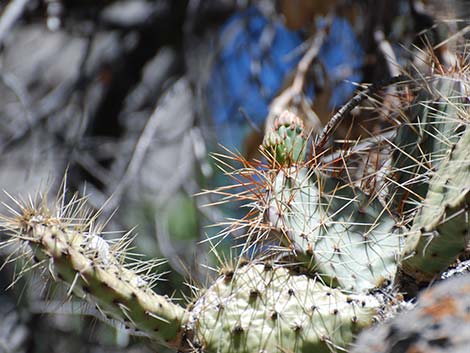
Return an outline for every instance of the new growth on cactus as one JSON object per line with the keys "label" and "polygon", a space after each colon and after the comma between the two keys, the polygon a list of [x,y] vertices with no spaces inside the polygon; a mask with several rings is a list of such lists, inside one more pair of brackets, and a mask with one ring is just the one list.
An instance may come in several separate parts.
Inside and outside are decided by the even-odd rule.
{"label": "new growth on cactus", "polygon": [[305,158],[306,152],[306,138],[304,135],[304,129],[302,121],[292,113],[286,110],[280,117],[274,121],[274,131],[268,131],[265,136],[261,147],[264,152],[268,154],[271,160],[277,162],[280,166],[289,165],[302,162]]}
{"label": "new growth on cactus", "polygon": [[[185,307],[153,291],[152,286],[158,288],[157,278],[147,275],[160,261],[143,264],[133,261],[125,251],[131,240],[129,234],[116,242],[106,241],[101,235],[103,226],[97,225],[98,214],[87,210],[86,199],[75,196],[66,202],[64,193],[50,206],[45,195],[22,202],[12,197],[11,215],[1,218],[1,226],[10,236],[6,243],[25,243],[35,267],[46,269],[52,280],[66,283],[69,292],[92,303],[107,317],[120,321],[154,341],[167,345],[181,352],[323,352],[347,350],[358,331],[394,311],[393,305],[401,298],[394,293],[402,284],[403,273],[420,282],[429,282],[456,260],[468,248],[470,173],[470,148],[469,114],[466,102],[466,81],[443,75],[437,80],[427,80],[416,88],[417,93],[411,107],[405,106],[394,114],[406,121],[381,141],[394,149],[388,163],[381,161],[371,175],[361,176],[358,183],[345,162],[340,172],[334,166],[354,152],[330,151],[323,146],[317,150],[308,138],[300,119],[287,112],[278,117],[272,132],[266,135],[261,149],[264,161],[250,162],[233,155],[229,159],[241,161],[244,166],[229,173],[245,190],[231,195],[229,190],[238,190],[232,185],[215,191],[230,200],[234,198],[245,200],[249,209],[246,217],[236,221],[220,235],[225,235],[233,230],[244,231],[245,240],[241,254],[249,258],[248,262],[235,261],[236,265],[224,272],[207,288],[201,288],[195,298]],[[375,193],[360,187],[362,178],[375,178],[378,186]]]}

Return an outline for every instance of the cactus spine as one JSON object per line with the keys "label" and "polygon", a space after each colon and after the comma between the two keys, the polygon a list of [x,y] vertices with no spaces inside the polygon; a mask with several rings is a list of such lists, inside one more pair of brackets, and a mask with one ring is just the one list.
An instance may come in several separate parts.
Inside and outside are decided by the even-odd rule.
{"label": "cactus spine", "polygon": [[61,207],[62,200],[58,201],[53,209],[48,208],[45,199],[27,206],[19,203],[20,211],[15,211],[16,217],[5,218],[3,224],[9,231],[12,238],[28,242],[32,253],[32,259],[49,269],[52,278],[66,283],[70,288],[69,293],[73,293],[79,297],[88,299],[107,317],[120,320],[127,326],[146,333],[151,338],[160,340],[171,346],[177,345],[178,336],[181,332],[181,324],[187,320],[187,312],[167,298],[158,295],[149,288],[149,283],[152,279],[139,274],[139,269],[127,269],[124,263],[126,238],[120,243],[112,245],[105,241],[100,235],[99,227],[93,226],[96,217],[90,217],[83,200],[78,200],[74,197],[68,205]]}
{"label": "cactus spine", "polygon": [[469,219],[470,213],[469,209],[470,203],[470,128],[466,132],[448,153],[447,157],[441,164],[438,170],[431,179],[428,193],[422,207],[418,212],[414,220],[413,225],[407,239],[404,251],[404,258],[400,266],[404,272],[421,282],[429,282],[442,272],[457,259],[459,255],[467,251],[470,243],[470,226]]}
{"label": "cactus spine", "polygon": [[251,263],[219,278],[195,304],[192,312],[195,327],[208,352],[328,352],[346,347],[361,328],[369,326],[373,321],[379,310],[379,301],[372,296],[360,295],[347,295],[322,283],[319,278],[310,278],[305,275],[295,274],[285,267]]}
{"label": "cactus spine", "polygon": [[[268,162],[263,168],[255,168],[244,160],[247,172],[259,179],[252,178],[254,187],[243,193],[243,197],[252,201],[253,210],[248,218],[241,221],[250,224],[246,248],[261,251],[244,267],[240,262],[233,270],[224,273],[185,308],[152,291],[153,278],[146,276],[149,266],[127,266],[125,249],[127,238],[115,244],[107,242],[99,235],[101,227],[95,226],[96,216],[87,211],[83,200],[74,198],[66,205],[61,198],[49,209],[45,199],[28,203],[16,202],[19,210],[11,209],[13,216],[3,218],[2,225],[10,234],[12,239],[28,243],[34,260],[50,271],[52,279],[64,282],[70,287],[70,292],[95,304],[102,313],[142,332],[154,341],[161,342],[182,352],[323,352],[346,350],[356,333],[389,310],[388,304],[372,294],[387,282],[400,279],[395,276],[398,268],[420,281],[428,281],[456,259],[468,244],[469,158],[470,131],[462,134],[462,126],[468,125],[468,119],[456,119],[448,113],[456,109],[460,115],[468,116],[467,108],[450,99],[444,99],[437,104],[440,108],[434,120],[428,115],[415,118],[421,123],[404,127],[395,139],[394,174],[398,174],[392,194],[383,199],[367,194],[352,184],[335,178],[316,166],[316,160],[304,161],[307,148],[301,120],[288,113],[281,116],[270,134],[265,139],[263,149]],[[406,210],[402,215],[389,205],[406,202],[409,190],[417,197],[410,202],[426,197],[408,232],[404,255],[400,256],[404,235],[397,227],[400,216],[407,217],[415,210]],[[433,178],[422,191],[414,185],[415,180],[429,177],[434,167]],[[404,144],[416,126],[418,130],[418,144]],[[417,154],[422,152],[432,165],[425,166]],[[444,149],[451,149],[446,159],[440,162]],[[441,137],[449,132],[453,134],[447,141]],[[436,118],[443,130],[435,130]],[[451,91],[440,90],[442,98]]]}
{"label": "cactus spine", "polygon": [[284,349],[300,352],[309,352],[314,348],[321,352],[329,352],[331,347],[345,347],[353,338],[354,333],[371,324],[379,309],[379,302],[372,296],[344,294],[321,283],[320,279],[291,273],[289,269],[276,265],[249,264],[224,274],[211,285],[188,309],[174,303],[168,298],[157,294],[150,289],[152,279],[138,273],[147,271],[148,267],[129,269],[124,264],[126,239],[116,244],[110,244],[100,236],[99,227],[93,226],[96,217],[89,215],[83,200],[78,201],[74,198],[70,204],[49,209],[45,200],[29,206],[18,203],[20,210],[14,212],[16,216],[3,219],[3,227],[9,231],[12,239],[27,242],[33,259],[49,270],[53,280],[65,283],[70,287],[69,292],[94,304],[106,317],[118,320],[144,334],[153,340],[182,351],[191,351],[199,348],[209,352],[273,352]]}

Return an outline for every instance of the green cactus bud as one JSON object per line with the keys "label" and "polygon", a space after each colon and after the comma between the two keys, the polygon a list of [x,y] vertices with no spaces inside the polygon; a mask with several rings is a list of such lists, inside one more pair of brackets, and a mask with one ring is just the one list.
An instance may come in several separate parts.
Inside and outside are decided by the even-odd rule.
{"label": "green cactus bud", "polygon": [[470,131],[468,127],[467,130],[456,145],[448,152],[447,157],[442,163],[431,179],[429,190],[421,208],[416,215],[405,245],[403,259],[401,267],[404,272],[414,278],[419,282],[429,282],[441,273],[463,253],[468,250],[470,239]]}
{"label": "green cactus bud", "polygon": [[273,183],[272,191],[268,196],[268,206],[265,215],[270,223],[280,234],[281,242],[298,254],[329,283],[340,286],[346,290],[360,292],[379,286],[386,280],[391,280],[395,275],[400,248],[400,238],[395,228],[395,222],[384,206],[376,199],[371,199],[360,191],[348,185],[343,185],[333,178],[305,168],[292,168],[278,173]]}
{"label": "green cactus bud", "polygon": [[303,124],[301,120],[291,112],[285,111],[275,121],[274,126],[274,130],[267,132],[263,141],[262,147],[269,159],[276,161],[281,166],[294,164],[302,162],[305,158],[306,152],[306,140],[303,134]]}
{"label": "green cactus bud", "polygon": [[192,312],[192,324],[203,347],[209,352],[251,353],[256,352],[327,352],[344,349],[353,340],[354,336],[361,328],[369,326],[378,312],[379,302],[374,297],[366,295],[346,295],[321,283],[319,279],[291,273],[288,268],[277,266],[267,266],[252,263],[239,268],[232,274],[220,277],[195,303]]}

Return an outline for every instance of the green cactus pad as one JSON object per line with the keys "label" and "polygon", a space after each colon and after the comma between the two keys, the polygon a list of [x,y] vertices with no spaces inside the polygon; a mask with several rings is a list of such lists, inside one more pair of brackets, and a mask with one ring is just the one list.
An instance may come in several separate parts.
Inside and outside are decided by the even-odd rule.
{"label": "green cactus pad", "polygon": [[413,211],[421,202],[428,190],[429,171],[437,168],[444,157],[449,147],[457,142],[461,131],[462,116],[466,111],[465,99],[467,88],[462,84],[462,80],[454,79],[450,77],[439,77],[424,85],[411,108],[403,116],[410,116],[400,127],[394,140],[394,149],[392,161],[392,166],[395,176],[395,182],[390,185],[398,213]]}
{"label": "green cactus pad", "polygon": [[381,203],[376,199],[371,200],[360,191],[347,185],[342,185],[336,180],[328,176],[313,172],[305,168],[292,168],[278,173],[273,183],[272,191],[268,198],[268,208],[265,214],[272,227],[277,230],[284,244],[309,263],[309,267],[315,270],[333,285],[340,285],[344,290],[358,292],[381,286],[383,282],[394,277],[400,252],[400,238],[395,228],[395,222]]}
{"label": "green cactus pad", "polygon": [[303,134],[303,124],[301,120],[292,113],[285,110],[275,122],[274,131],[267,132],[263,141],[262,147],[269,158],[275,160],[280,166],[289,165],[301,162],[305,159],[306,151],[306,140]]}
{"label": "green cactus pad", "polygon": [[464,252],[469,250],[470,237],[470,131],[468,127],[465,133],[443,161],[431,180],[429,190],[422,206],[415,217],[412,228],[405,245],[403,259],[401,266],[404,272],[414,278],[419,282],[429,282],[442,272]]}
{"label": "green cactus pad", "polygon": [[340,350],[348,345],[360,329],[370,325],[378,311],[379,303],[374,297],[363,295],[346,295],[338,290],[325,286],[317,279],[290,273],[288,268],[251,263],[219,278],[194,305],[192,312],[192,325],[197,333],[197,337],[207,352],[255,353],[266,352],[292,352],[319,353]]}

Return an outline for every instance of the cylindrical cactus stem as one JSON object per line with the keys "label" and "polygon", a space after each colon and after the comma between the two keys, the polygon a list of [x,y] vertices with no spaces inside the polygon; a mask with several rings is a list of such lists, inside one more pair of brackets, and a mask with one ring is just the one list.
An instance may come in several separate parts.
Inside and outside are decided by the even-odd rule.
{"label": "cylindrical cactus stem", "polygon": [[419,282],[430,282],[456,260],[458,256],[468,250],[470,243],[470,130],[468,126],[466,132],[448,153],[447,158],[442,162],[430,181],[430,187],[422,206],[416,215],[405,245],[401,268],[404,273],[412,277]]}
{"label": "cylindrical cactus stem", "polygon": [[[7,229],[12,237],[28,243],[32,251],[34,261],[44,262],[44,267],[48,268],[54,280],[60,280],[70,286],[70,293],[89,300],[107,317],[121,321],[128,327],[140,331],[152,339],[170,346],[180,346],[182,328],[188,317],[185,309],[171,302],[169,298],[157,294],[151,290],[147,279],[125,266],[122,244],[112,245],[100,237],[98,228],[93,226],[94,219],[87,217],[83,202],[74,201],[68,206],[50,210],[44,202],[27,206],[19,204],[20,209],[16,216],[3,219],[2,226]],[[78,202],[78,211],[74,212],[69,207]],[[80,223],[81,214],[85,216],[85,224]]]}

